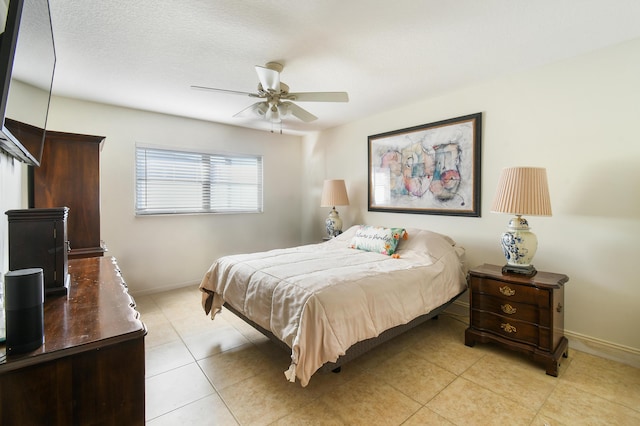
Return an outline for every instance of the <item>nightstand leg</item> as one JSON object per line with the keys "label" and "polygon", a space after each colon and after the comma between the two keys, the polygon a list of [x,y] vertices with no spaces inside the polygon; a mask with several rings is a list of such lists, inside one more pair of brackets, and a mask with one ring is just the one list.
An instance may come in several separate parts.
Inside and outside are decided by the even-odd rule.
{"label": "nightstand leg", "polygon": [[557,361],[552,361],[547,364],[546,370],[546,374],[551,376],[556,377],[558,376],[559,362]]}
{"label": "nightstand leg", "polygon": [[475,344],[476,343],[474,337],[473,339],[472,330],[469,328],[468,327],[465,331],[465,345],[469,347],[473,347]]}
{"label": "nightstand leg", "polygon": [[562,358],[568,358],[568,341],[566,337],[562,337],[557,347],[555,352],[551,354],[552,358],[547,361],[546,374],[556,377],[558,376],[559,365]]}

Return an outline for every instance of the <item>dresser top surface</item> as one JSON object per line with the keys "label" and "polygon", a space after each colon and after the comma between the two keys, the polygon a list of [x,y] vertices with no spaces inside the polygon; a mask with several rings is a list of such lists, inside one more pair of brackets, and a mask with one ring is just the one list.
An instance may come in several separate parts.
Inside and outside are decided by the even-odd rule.
{"label": "dresser top surface", "polygon": [[538,287],[545,287],[558,288],[568,281],[569,277],[563,274],[539,271],[534,276],[529,276],[512,273],[502,273],[502,266],[488,264],[484,264],[473,268],[469,271],[471,276],[487,278],[516,284],[520,284]]}
{"label": "dresser top surface", "polygon": [[5,344],[0,345],[0,357],[4,358],[0,363],[0,371],[17,368],[21,365],[42,362],[47,359],[53,359],[73,353],[96,349],[100,347],[126,340],[137,338],[146,334],[146,329],[138,314],[131,305],[132,300],[127,291],[114,258],[110,257],[93,257],[69,260],[68,267],[70,282],[68,295],[47,297],[44,304],[44,327],[45,343],[39,348],[29,353],[4,357],[6,350]]}

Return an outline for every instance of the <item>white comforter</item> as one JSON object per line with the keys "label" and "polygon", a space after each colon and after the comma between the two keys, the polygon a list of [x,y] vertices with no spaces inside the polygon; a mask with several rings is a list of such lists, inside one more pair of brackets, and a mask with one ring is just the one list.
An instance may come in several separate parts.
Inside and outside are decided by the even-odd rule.
{"label": "white comforter", "polygon": [[447,237],[426,230],[408,229],[408,240],[401,241],[396,252],[400,258],[348,248],[347,244],[355,232],[355,226],[338,237],[324,243],[257,253],[222,257],[213,263],[201,282],[204,309],[214,317],[226,302],[262,327],[270,331],[292,349],[291,366],[285,373],[290,382],[297,376],[303,386],[307,385],[313,373],[327,362],[335,362],[353,343],[377,336],[387,329],[404,324],[421,315],[427,313],[458,295],[466,288],[466,271],[464,263],[464,249]]}

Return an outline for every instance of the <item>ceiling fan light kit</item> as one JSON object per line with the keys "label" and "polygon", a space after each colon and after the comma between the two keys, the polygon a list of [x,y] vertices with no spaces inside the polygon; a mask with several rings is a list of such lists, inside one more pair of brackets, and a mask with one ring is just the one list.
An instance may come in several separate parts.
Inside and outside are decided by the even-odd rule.
{"label": "ceiling fan light kit", "polygon": [[291,101],[306,102],[348,102],[349,98],[347,92],[289,92],[289,86],[280,81],[280,74],[283,69],[283,65],[276,62],[269,62],[264,66],[254,66],[259,80],[257,93],[253,93],[199,86],[190,86],[194,89],[226,93],[247,96],[261,100],[235,114],[234,118],[244,116],[248,113],[256,115],[273,123],[281,123],[283,117],[293,116],[304,122],[313,122],[317,117]]}

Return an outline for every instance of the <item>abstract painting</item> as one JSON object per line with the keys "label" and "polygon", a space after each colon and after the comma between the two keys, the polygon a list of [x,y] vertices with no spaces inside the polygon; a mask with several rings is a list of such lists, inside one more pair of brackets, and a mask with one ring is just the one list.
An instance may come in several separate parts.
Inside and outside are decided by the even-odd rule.
{"label": "abstract painting", "polygon": [[447,215],[480,217],[480,169],[482,113],[469,115],[370,136],[368,138],[368,161],[369,211]]}

